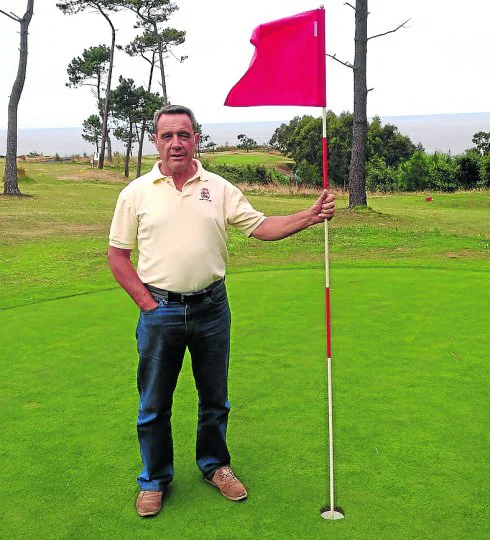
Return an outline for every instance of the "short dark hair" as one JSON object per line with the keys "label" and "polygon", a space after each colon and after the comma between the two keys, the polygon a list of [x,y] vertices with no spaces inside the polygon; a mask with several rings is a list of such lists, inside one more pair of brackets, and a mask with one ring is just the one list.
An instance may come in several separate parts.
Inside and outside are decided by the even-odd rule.
{"label": "short dark hair", "polygon": [[165,114],[169,115],[176,114],[185,114],[190,118],[193,130],[196,134],[198,131],[198,125],[194,113],[188,108],[184,106],[180,105],[166,105],[156,111],[155,111],[153,119],[154,128],[154,132],[157,133],[157,125],[159,120],[161,116]]}

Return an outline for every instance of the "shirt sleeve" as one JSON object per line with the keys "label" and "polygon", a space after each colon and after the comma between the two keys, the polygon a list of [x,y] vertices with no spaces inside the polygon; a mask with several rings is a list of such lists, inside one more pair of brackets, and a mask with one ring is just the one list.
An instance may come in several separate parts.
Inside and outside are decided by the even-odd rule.
{"label": "shirt sleeve", "polygon": [[132,206],[127,193],[123,190],[120,194],[117,202],[113,218],[110,229],[109,240],[109,245],[121,249],[134,249],[137,245],[137,241],[138,219],[134,209]]}
{"label": "shirt sleeve", "polygon": [[234,186],[228,199],[227,218],[227,223],[237,228],[247,236],[250,236],[255,229],[266,219],[264,213],[257,211],[253,207],[240,190]]}

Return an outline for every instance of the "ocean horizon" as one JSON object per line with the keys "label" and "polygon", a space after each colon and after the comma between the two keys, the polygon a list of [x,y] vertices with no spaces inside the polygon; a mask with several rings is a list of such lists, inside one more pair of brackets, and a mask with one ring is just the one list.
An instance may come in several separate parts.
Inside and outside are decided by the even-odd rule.
{"label": "ocean horizon", "polygon": [[[410,137],[414,144],[421,143],[428,153],[438,151],[455,155],[462,153],[473,146],[472,137],[477,131],[490,131],[490,112],[474,113],[398,116],[381,116],[382,125],[389,123],[396,125],[401,133]],[[18,130],[18,155],[26,155],[32,152],[45,155],[69,156],[75,154],[93,154],[94,146],[83,140],[81,127],[66,128],[35,128]],[[219,145],[237,145],[237,134],[244,133],[256,140],[259,145],[268,143],[274,132],[283,122],[288,124],[289,120],[277,121],[226,123],[203,123],[203,133],[209,135],[212,141]],[[0,155],[6,155],[6,129],[0,129]],[[124,144],[112,137],[113,151],[125,152]],[[144,154],[154,154],[155,150],[151,142],[146,140],[144,146]],[[133,156],[137,153],[136,144],[133,148]]]}

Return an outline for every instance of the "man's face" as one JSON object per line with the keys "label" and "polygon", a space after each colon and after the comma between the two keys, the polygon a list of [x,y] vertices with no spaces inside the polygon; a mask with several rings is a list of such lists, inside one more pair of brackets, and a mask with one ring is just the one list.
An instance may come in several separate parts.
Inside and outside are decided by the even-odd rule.
{"label": "man's face", "polygon": [[156,134],[152,134],[152,138],[160,157],[162,161],[163,167],[167,174],[180,174],[188,172],[191,168],[192,162],[199,139],[199,134],[194,132],[190,118],[185,114],[162,114],[159,119],[156,129]]}

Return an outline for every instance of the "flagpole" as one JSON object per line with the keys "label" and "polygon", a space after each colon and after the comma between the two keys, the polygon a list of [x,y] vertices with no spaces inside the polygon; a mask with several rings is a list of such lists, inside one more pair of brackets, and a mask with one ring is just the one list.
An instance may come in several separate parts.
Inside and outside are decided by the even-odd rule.
{"label": "flagpole", "polygon": [[[328,404],[329,466],[329,494],[330,502],[329,506],[321,509],[321,516],[327,520],[338,520],[344,518],[343,513],[335,509],[334,496],[334,457],[333,434],[333,409],[332,386],[332,365],[331,342],[331,323],[330,300],[329,258],[329,249],[328,220],[324,220],[325,256],[325,276],[326,280],[325,297],[326,319],[326,342],[327,364],[327,382]],[[327,138],[326,107],[322,108],[322,126],[323,130],[322,135],[323,163],[323,189],[328,191],[328,155]],[[322,60],[326,63],[326,57]]]}

